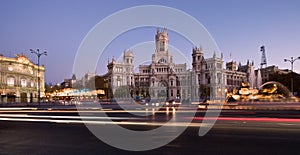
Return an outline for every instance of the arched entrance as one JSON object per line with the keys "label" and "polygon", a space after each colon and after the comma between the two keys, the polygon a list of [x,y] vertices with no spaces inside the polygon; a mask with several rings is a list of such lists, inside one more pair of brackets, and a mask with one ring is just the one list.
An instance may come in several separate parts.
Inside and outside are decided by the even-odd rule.
{"label": "arched entrance", "polygon": [[166,81],[160,81],[158,84],[157,93],[157,97],[160,102],[163,102],[167,100],[168,96],[168,85]]}

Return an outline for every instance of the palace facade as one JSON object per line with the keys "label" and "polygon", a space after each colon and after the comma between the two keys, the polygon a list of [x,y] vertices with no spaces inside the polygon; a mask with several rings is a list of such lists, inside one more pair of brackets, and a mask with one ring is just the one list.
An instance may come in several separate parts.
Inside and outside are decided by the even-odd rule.
{"label": "palace facade", "polygon": [[[5,57],[2,55],[0,55],[0,89],[1,99],[0,97],[1,102],[36,102],[38,97],[38,75],[40,78],[40,87],[41,97],[45,96],[44,78],[44,74],[45,70],[44,66],[38,66],[31,62],[24,54],[20,54],[13,58]],[[38,74],[38,69],[40,70],[39,75]]]}
{"label": "palace facade", "polygon": [[134,53],[131,51],[124,51],[123,60],[119,62],[115,61],[114,58],[110,61],[108,61],[108,73],[104,75],[104,80],[107,84],[110,90],[107,93],[108,98],[127,98],[131,97],[134,98],[153,99],[174,100],[179,99],[183,100],[186,99],[199,100],[202,98],[209,98],[212,100],[223,100],[225,96],[226,76],[225,69],[223,69],[223,58],[217,57],[215,52],[211,58],[205,59],[202,48],[194,47],[192,50],[192,56],[193,60],[192,64],[193,68],[188,70],[186,63],[178,64],[174,62],[172,54],[169,50],[168,42],[169,43],[168,33],[166,29],[162,30],[158,29],[155,36],[155,50],[152,56],[152,62],[148,65],[139,65],[138,69],[138,73],[134,73]]}

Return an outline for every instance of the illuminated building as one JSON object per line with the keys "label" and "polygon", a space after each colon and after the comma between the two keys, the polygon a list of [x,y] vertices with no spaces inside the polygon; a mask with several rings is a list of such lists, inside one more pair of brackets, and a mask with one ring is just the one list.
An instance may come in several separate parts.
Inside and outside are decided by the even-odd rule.
{"label": "illuminated building", "polygon": [[[150,65],[139,65],[139,73],[134,73],[134,55],[132,51],[125,51],[123,57],[123,61],[117,62],[113,57],[112,61],[108,61],[108,73],[104,75],[106,81],[109,89],[113,90],[107,94],[108,98],[118,97],[119,98],[139,97],[147,99],[148,98],[157,98],[161,95],[165,96],[167,100],[184,99],[193,99],[197,100],[201,98],[208,98],[215,100],[219,100],[225,98],[225,92],[226,80],[225,69],[223,69],[223,58],[218,58],[214,52],[213,58],[206,59],[204,58],[202,49],[196,47],[192,49],[193,63],[192,61],[193,69],[188,71],[186,64],[178,64],[174,63],[172,54],[169,50],[168,44],[169,40],[166,28],[162,30],[158,29],[155,36],[155,43],[156,47],[154,52],[152,55],[152,60]],[[206,93],[203,91],[209,91]]]}
{"label": "illuminated building", "polygon": [[[19,54],[14,58],[4,57],[2,54],[0,57],[0,84],[1,102],[36,102],[38,94],[38,78],[36,77],[40,76],[40,83],[41,97],[45,96],[44,78],[44,74],[45,70],[44,66],[38,66],[31,62],[24,54]],[[40,75],[38,75],[38,67],[40,71]]]}

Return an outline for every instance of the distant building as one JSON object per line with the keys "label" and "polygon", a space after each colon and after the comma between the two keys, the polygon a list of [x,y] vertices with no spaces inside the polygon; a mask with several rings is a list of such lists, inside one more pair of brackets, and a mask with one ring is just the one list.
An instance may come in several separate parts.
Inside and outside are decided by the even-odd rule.
{"label": "distant building", "polygon": [[61,89],[68,88],[72,88],[72,79],[64,79],[64,80],[60,85]]}
{"label": "distant building", "polygon": [[251,62],[250,64],[249,59],[245,65],[241,65],[241,63],[240,63],[237,65],[235,61],[227,62],[226,65],[227,86],[227,90],[230,91],[237,90],[241,87],[242,83],[249,83],[250,87],[253,88],[257,88],[262,84],[261,79],[261,74],[257,73],[261,70],[255,70],[254,67],[254,62]]}
{"label": "distant building", "polygon": [[188,75],[186,64],[175,64],[173,61],[173,57],[168,48],[168,34],[166,28],[161,32],[158,28],[155,38],[156,47],[155,51],[152,55],[152,63],[149,65],[139,65],[139,73],[134,73],[134,94],[137,95],[141,94],[142,97],[146,97],[150,96],[156,98],[160,95],[165,96],[169,99],[176,99],[181,98],[181,95],[187,96],[187,91],[184,87],[181,91],[180,87],[184,85],[178,83],[182,80],[187,80],[183,79]]}
{"label": "distant building", "polygon": [[210,58],[206,59],[207,66],[207,70],[208,74],[206,74],[208,80],[207,81],[207,86],[210,87],[211,91],[210,90],[210,95],[213,100],[217,100],[221,99],[225,96],[226,82],[226,71],[223,66],[223,64],[224,62],[222,57],[220,58],[217,57],[215,53],[214,53],[212,58]]}
{"label": "distant building", "polygon": [[[40,92],[41,92],[40,96],[43,97],[45,96],[44,76],[45,70],[44,66],[38,66],[31,62],[24,54],[20,54],[13,58],[5,57],[2,55],[0,55],[0,86],[1,102],[36,102],[38,97],[38,76],[40,77]],[[38,68],[40,70],[40,74],[38,75]]]}
{"label": "distant building", "polygon": [[[107,92],[108,98],[118,97],[125,98],[131,97],[138,98],[158,98],[165,96],[167,100],[188,99],[198,100],[202,97],[209,97],[212,99],[223,99],[225,96],[225,92],[226,80],[225,71],[223,68],[223,62],[222,58],[219,58],[214,54],[212,58],[206,59],[204,58],[202,49],[195,47],[192,51],[193,63],[192,61],[193,69],[188,71],[186,64],[177,64],[173,62],[173,57],[168,47],[169,40],[166,28],[162,30],[158,29],[155,36],[155,43],[156,47],[154,52],[152,55],[152,62],[148,65],[140,65],[138,69],[139,73],[134,73],[134,55],[132,51],[124,51],[123,60],[120,62],[116,62],[113,57],[112,61],[108,61],[108,73],[104,75],[108,88],[112,90],[111,92]],[[209,92],[204,94],[204,90]]]}
{"label": "distant building", "polygon": [[286,70],[279,69],[278,66],[272,65],[274,66],[268,66],[264,68],[254,69],[254,62],[249,63],[249,59],[245,65],[241,65],[241,62],[237,65],[235,61],[227,62],[226,65],[227,86],[227,91],[231,91],[240,87],[242,82],[248,82],[252,88],[257,88],[263,84],[264,83],[270,81],[272,75],[277,74],[286,74],[290,73],[290,71],[286,69]]}
{"label": "distant building", "polygon": [[231,61],[226,63],[226,83],[227,83],[226,87],[228,91],[238,90],[241,85],[243,82],[247,82],[247,70],[245,70],[245,72],[237,70],[236,62],[235,61]]}
{"label": "distant building", "polygon": [[235,71],[237,70],[237,66],[235,61],[230,61],[232,62],[227,62],[226,65],[226,70]]}
{"label": "distant building", "polygon": [[265,68],[263,68],[261,69],[262,81],[264,83],[269,81],[270,77],[276,73],[281,74],[287,74],[291,72],[288,70],[283,70],[278,68],[278,66],[272,65],[274,66],[269,66]]}

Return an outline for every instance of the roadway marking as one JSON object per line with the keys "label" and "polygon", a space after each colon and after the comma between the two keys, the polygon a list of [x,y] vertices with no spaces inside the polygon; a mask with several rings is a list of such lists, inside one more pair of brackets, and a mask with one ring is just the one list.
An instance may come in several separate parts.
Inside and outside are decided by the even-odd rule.
{"label": "roadway marking", "polygon": [[278,125],[291,126],[297,125],[298,124],[294,124],[284,123],[277,123]]}

